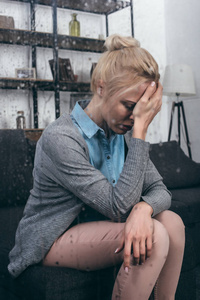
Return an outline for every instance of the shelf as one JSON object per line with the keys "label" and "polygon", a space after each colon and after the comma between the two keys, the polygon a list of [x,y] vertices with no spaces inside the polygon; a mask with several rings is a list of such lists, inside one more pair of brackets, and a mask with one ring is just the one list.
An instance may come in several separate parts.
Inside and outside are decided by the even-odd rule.
{"label": "shelf", "polygon": [[26,138],[32,141],[36,141],[37,142],[41,136],[43,132],[44,129],[24,129],[24,131]]}
{"label": "shelf", "polygon": [[[21,89],[23,90],[35,88],[38,90],[45,91],[54,91],[55,89],[53,80],[30,79],[25,79],[9,78],[0,78],[0,89]],[[90,90],[90,83],[82,82],[67,82],[61,81],[57,84],[59,85],[59,89],[60,91],[79,92],[89,92]]]}
{"label": "shelf", "polygon": [[[82,0],[76,1],[78,0],[57,0],[57,7],[59,8],[63,8],[71,10],[75,10],[87,12],[92,13],[103,14],[107,15],[114,12],[124,8],[131,6],[130,1],[104,0],[87,0],[89,1]],[[34,3],[37,4],[43,5],[52,6],[52,0],[35,0]],[[13,0],[11,1],[29,3],[32,1],[30,0]]]}
{"label": "shelf", "polygon": [[[4,29],[0,28],[0,43],[16,45],[30,46],[31,45],[39,47],[44,47],[53,48],[53,34],[49,33],[40,32],[24,30],[12,29]],[[87,38],[75,37],[64,35],[59,35],[59,33],[57,37],[58,41],[58,45],[59,49],[60,49],[89,52],[94,52],[99,53],[103,52],[103,48],[104,40],[92,39]]]}

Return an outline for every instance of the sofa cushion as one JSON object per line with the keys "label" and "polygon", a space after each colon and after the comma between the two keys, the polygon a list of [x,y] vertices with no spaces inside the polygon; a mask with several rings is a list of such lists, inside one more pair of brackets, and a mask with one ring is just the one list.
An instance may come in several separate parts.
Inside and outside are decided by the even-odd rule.
{"label": "sofa cushion", "polygon": [[30,190],[33,184],[32,173],[33,165],[33,161],[32,154],[30,150],[30,146],[24,134],[24,130],[0,130],[0,190],[0,207],[18,205],[25,204],[28,198]]}
{"label": "sofa cushion", "polygon": [[158,144],[152,144],[150,148],[150,157],[153,162],[161,175],[165,184],[169,189],[178,188],[183,188],[195,186],[200,185],[200,164],[193,161],[188,157],[185,154],[176,141],[169,141],[171,142],[166,142]]}
{"label": "sofa cushion", "polygon": [[[9,261],[9,260],[8,256],[9,252],[14,245],[15,235],[16,229],[20,219],[21,219],[24,207],[22,206],[18,206],[20,207],[10,207],[0,208],[0,238],[1,236],[0,243],[0,287],[0,299],[6,300],[7,299],[15,299],[16,290],[15,288],[15,293],[12,294],[12,279],[8,272],[7,268]],[[10,298],[5,298],[10,294]]]}
{"label": "sofa cushion", "polygon": [[200,185],[199,187],[195,187],[180,189],[174,189],[170,190],[172,194],[172,204],[171,209],[181,216],[185,225],[187,225],[191,226],[191,224],[196,223],[200,223]]}
{"label": "sofa cushion", "polygon": [[67,268],[55,267],[45,267],[37,265],[27,268],[15,281],[15,285],[27,287],[22,291],[27,300],[64,300],[68,299],[73,300],[88,300],[99,299],[110,300],[114,283],[115,273],[115,268],[111,268],[103,270],[89,272],[76,270]]}
{"label": "sofa cushion", "polygon": [[178,300],[198,300],[200,299],[196,297],[197,292],[196,289],[196,269],[192,269],[192,270],[184,272],[184,271],[181,272],[179,281],[178,283],[178,287],[176,293],[175,299]]}

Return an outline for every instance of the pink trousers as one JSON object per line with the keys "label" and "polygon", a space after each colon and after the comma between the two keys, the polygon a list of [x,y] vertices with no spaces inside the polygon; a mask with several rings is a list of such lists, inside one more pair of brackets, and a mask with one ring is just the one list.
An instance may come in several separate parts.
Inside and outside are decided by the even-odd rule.
{"label": "pink trousers", "polygon": [[181,269],[183,257],[185,241],[185,232],[183,223],[180,217],[176,214],[170,211],[164,211],[156,216],[153,220],[154,224],[153,245],[152,254],[143,265],[135,266],[132,264],[127,275],[124,269],[123,264],[123,250],[120,254],[115,254],[115,250],[119,247],[121,241],[124,228],[124,223],[115,223],[107,221],[102,221],[78,224],[67,231],[59,238],[54,243],[44,259],[43,264],[47,266],[61,266],[73,268],[81,270],[94,270],[101,269],[118,264],[122,264],[115,281],[112,297],[112,300],[148,300],[151,293],[154,287],[154,299],[163,300],[174,300]]}

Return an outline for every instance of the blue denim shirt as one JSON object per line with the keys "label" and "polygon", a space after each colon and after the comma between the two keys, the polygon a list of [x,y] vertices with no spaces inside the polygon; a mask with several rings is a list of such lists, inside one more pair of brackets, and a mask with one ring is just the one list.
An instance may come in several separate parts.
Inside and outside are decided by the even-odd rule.
{"label": "blue denim shirt", "polygon": [[95,123],[89,117],[84,111],[82,107],[86,106],[88,102],[87,100],[77,102],[71,114],[71,118],[75,125],[76,125],[87,144],[90,158],[90,162],[96,169],[100,170],[103,174],[113,186],[116,184],[120,174],[123,168],[125,157],[125,153],[124,136],[116,134],[113,131],[109,139],[106,136],[104,130]]}

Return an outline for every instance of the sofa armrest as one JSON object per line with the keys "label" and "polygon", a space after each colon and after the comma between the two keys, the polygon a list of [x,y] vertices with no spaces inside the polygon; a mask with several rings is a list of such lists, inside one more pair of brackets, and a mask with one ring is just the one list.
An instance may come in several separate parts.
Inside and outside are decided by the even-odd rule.
{"label": "sofa armrest", "polygon": [[191,187],[200,185],[200,164],[195,162],[185,155],[185,154],[176,141],[169,141],[171,142],[166,142],[158,144],[152,144],[150,148],[150,157],[159,172],[163,178],[163,181],[168,189],[182,188]]}
{"label": "sofa armrest", "polygon": [[0,130],[0,175],[1,179],[0,184],[0,207],[21,205],[25,204],[28,198],[31,189],[33,185],[33,180],[32,175],[35,146],[34,142],[28,143],[28,139],[26,138],[23,130],[14,130],[7,129],[5,130]]}

